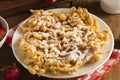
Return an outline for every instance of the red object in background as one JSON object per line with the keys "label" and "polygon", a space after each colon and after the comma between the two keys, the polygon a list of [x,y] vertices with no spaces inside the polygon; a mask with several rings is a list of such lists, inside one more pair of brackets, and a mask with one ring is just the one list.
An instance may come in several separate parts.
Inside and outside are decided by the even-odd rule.
{"label": "red object in background", "polygon": [[2,27],[0,27],[0,40],[2,40],[6,33],[6,29]]}
{"label": "red object in background", "polygon": [[48,2],[53,3],[57,1],[58,0],[47,0]]}
{"label": "red object in background", "polygon": [[14,67],[6,69],[4,73],[4,79],[7,80],[19,80],[19,70],[15,65]]}

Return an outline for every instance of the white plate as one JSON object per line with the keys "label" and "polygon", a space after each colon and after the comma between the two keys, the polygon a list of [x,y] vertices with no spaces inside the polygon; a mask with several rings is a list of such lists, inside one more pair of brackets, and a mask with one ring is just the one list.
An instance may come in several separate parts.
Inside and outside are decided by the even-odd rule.
{"label": "white plate", "polygon": [[[111,32],[110,33],[108,41],[105,46],[100,49],[103,51],[109,51],[109,54],[104,54],[102,55],[103,57],[101,60],[95,63],[89,64],[89,65],[87,64],[82,66],[79,70],[79,71],[71,75],[65,74],[67,75],[60,75],[56,76],[52,74],[48,73],[47,73],[42,76],[53,78],[69,78],[81,76],[85,74],[87,74],[95,70],[105,63],[109,58],[113,50],[114,46],[114,40],[113,35],[110,29],[106,23],[96,16],[92,14],[91,14],[94,18],[98,19],[99,25],[99,30],[101,31],[107,29]],[[23,35],[24,34],[20,31],[19,27],[18,27],[14,34],[12,41],[12,47],[13,53],[15,57],[18,61],[20,63],[27,69],[28,67],[27,65],[23,63],[23,55],[20,53],[22,53],[19,49],[17,45],[17,43]],[[50,10],[60,12],[63,11],[69,11],[69,9],[67,8],[61,8],[57,9],[52,9]],[[18,25],[23,25],[30,17],[24,21]],[[48,9],[46,12],[49,11]]]}

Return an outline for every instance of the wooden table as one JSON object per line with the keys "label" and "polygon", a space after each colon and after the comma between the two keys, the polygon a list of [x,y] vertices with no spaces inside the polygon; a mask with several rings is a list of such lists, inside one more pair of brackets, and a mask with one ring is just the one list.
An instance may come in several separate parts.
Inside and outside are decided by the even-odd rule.
{"label": "wooden table", "polygon": [[[115,48],[120,49],[120,31],[119,33],[120,29],[120,14],[113,15],[105,13],[100,9],[99,2],[92,2],[88,4],[85,3],[84,5],[78,2],[73,2],[74,7],[75,6],[79,6],[86,7],[89,11],[90,12],[94,14],[99,17],[107,23],[113,32],[115,39]],[[30,74],[29,73],[25,68],[18,63],[14,56],[11,48],[6,44],[5,43],[1,49],[0,47],[0,68],[4,66],[13,65],[13,63],[16,63],[20,70],[20,80],[39,80],[37,79],[42,80],[47,80],[47,78],[41,77],[33,76]],[[104,75],[104,77],[100,80],[120,80],[120,75],[119,77],[120,71],[120,60],[108,73]],[[6,19],[8,23],[10,28],[14,27],[17,24],[31,15],[28,11],[27,13],[18,14],[14,16],[7,17],[4,19]],[[3,72],[0,71],[0,80],[3,80],[3,75],[2,77]],[[78,1],[80,0],[75,0]]]}

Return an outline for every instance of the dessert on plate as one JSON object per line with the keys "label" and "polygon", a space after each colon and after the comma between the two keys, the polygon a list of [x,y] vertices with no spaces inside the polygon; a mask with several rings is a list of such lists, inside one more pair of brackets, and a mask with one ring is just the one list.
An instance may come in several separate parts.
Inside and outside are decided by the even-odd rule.
{"label": "dessert on plate", "polygon": [[78,71],[81,66],[83,66],[88,63],[94,63],[98,61],[102,58],[101,55],[107,53],[100,50],[101,47],[105,45],[108,40],[109,30],[105,30],[101,31],[98,30],[99,27],[98,20],[92,17],[90,13],[84,8],[78,7],[80,8],[71,7],[69,11],[57,11],[59,12],[54,11],[34,10],[30,10],[33,14],[25,23],[24,25],[20,25],[20,30],[22,31],[23,35],[19,41],[17,42],[20,50],[21,50],[23,55],[24,55],[24,62],[27,66],[28,64],[28,69],[31,74],[36,74],[40,76],[48,72],[49,72],[55,75],[59,75],[62,73],[68,74],[72,74]]}

